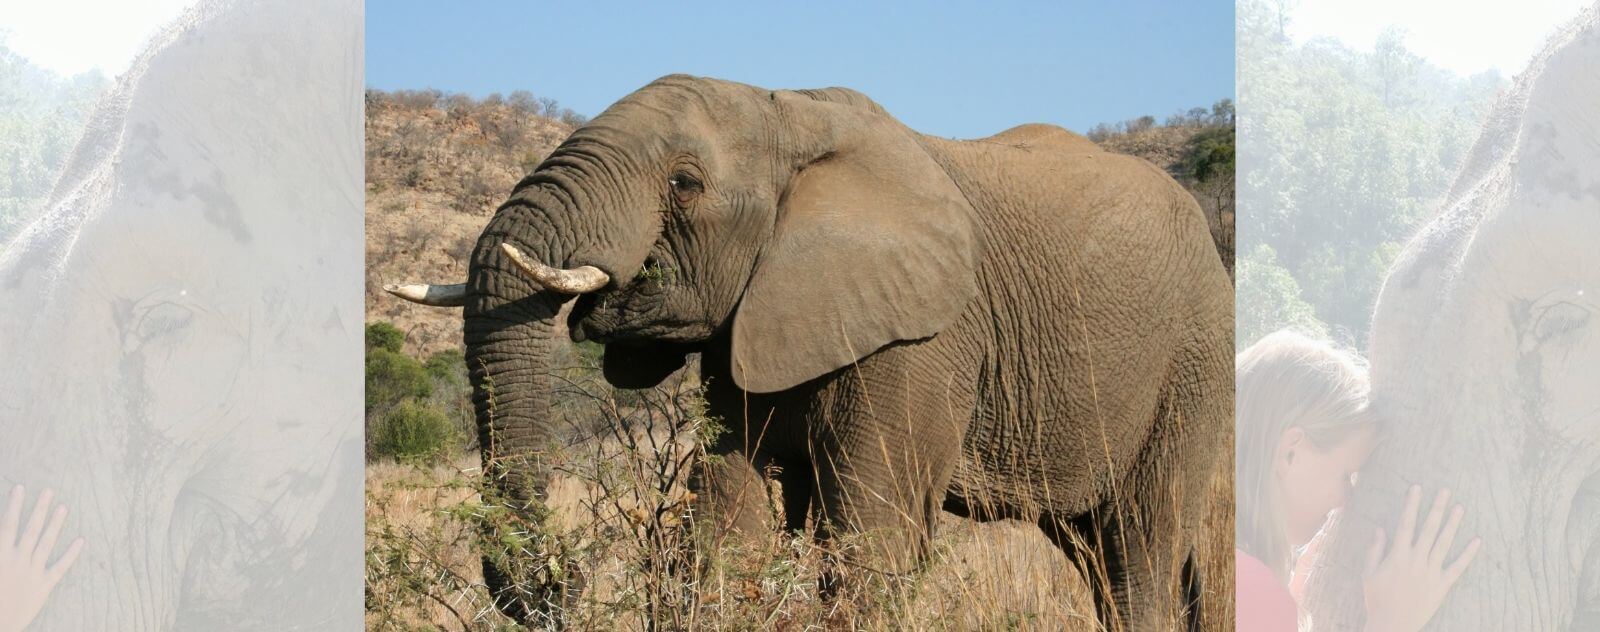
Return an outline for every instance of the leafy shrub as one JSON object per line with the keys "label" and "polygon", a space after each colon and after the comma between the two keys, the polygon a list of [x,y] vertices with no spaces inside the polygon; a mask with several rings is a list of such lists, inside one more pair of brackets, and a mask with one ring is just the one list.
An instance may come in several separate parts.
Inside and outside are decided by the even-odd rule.
{"label": "leafy shrub", "polygon": [[369,350],[366,356],[366,412],[370,415],[383,412],[409,400],[425,398],[433,393],[433,384],[427,372],[418,361],[402,354],[383,348]]}
{"label": "leafy shrub", "polygon": [[380,417],[379,422],[370,429],[371,457],[388,457],[407,462],[432,462],[446,459],[454,454],[457,444],[457,431],[442,412],[415,400],[402,402]]}
{"label": "leafy shrub", "polygon": [[463,352],[459,349],[450,349],[432,354],[422,365],[432,384],[432,394],[427,401],[430,406],[445,416],[462,440],[461,449],[476,450],[476,420],[472,403],[472,393]]}
{"label": "leafy shrub", "polygon": [[367,325],[365,332],[366,349],[370,351],[376,349],[380,349],[395,353],[400,353],[404,340],[404,333],[388,322],[378,321]]}
{"label": "leafy shrub", "polygon": [[1198,133],[1191,138],[1186,149],[1185,162],[1189,172],[1196,181],[1204,182],[1224,178],[1232,182],[1235,175],[1235,136],[1233,128],[1210,128]]}
{"label": "leafy shrub", "polygon": [[436,381],[453,386],[467,386],[467,377],[464,353],[461,349],[449,349],[434,353],[424,363],[424,367],[430,377]]}

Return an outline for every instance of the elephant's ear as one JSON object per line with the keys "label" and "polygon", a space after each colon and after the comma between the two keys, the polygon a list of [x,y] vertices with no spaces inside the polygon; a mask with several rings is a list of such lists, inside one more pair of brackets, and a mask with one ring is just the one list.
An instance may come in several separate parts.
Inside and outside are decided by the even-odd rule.
{"label": "elephant's ear", "polygon": [[805,102],[806,115],[790,117],[799,126],[829,118],[842,123],[828,137],[841,139],[796,172],[780,199],[774,234],[758,258],[753,275],[737,311],[732,330],[732,374],[739,386],[750,392],[777,392],[849,365],[892,342],[932,337],[955,321],[975,295],[980,244],[970,203],[943,169],[928,154],[911,131],[886,116],[836,103]]}

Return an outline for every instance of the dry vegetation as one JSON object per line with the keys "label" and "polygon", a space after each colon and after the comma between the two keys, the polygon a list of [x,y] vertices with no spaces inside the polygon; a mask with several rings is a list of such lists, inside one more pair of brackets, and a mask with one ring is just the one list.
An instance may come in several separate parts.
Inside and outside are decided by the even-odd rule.
{"label": "dry vegetation", "polygon": [[[457,456],[442,464],[371,462],[367,476],[367,625],[371,630],[522,630],[493,609],[478,559],[486,540],[524,560],[542,582],[574,588],[551,600],[557,604],[542,629],[645,629],[1097,630],[1088,582],[1105,581],[1105,572],[1093,559],[1075,565],[1031,523],[1003,521],[982,524],[945,514],[941,518],[931,564],[920,572],[892,578],[851,566],[835,572],[865,578],[861,594],[834,601],[818,598],[818,578],[826,557],[810,537],[776,530],[744,548],[695,546],[695,516],[685,484],[689,470],[707,455],[699,447],[720,425],[706,414],[698,381],[690,371],[648,391],[617,391],[604,383],[592,356],[576,355],[555,376],[558,386],[555,416],[563,438],[549,459],[556,474],[544,500],[545,518],[533,524],[513,518],[479,476],[478,458]],[[1231,602],[1231,585],[1207,585],[1210,603]],[[1204,553],[1212,561],[1232,558],[1226,539],[1220,549]],[[769,510],[781,518],[775,482]],[[1225,477],[1212,482],[1211,494],[1225,493]],[[840,605],[848,603],[869,604],[861,611]]]}
{"label": "dry vegetation", "polygon": [[[875,606],[865,615],[817,598],[817,580],[825,555],[808,537],[775,531],[751,549],[710,553],[690,540],[694,518],[684,485],[689,467],[702,457],[696,438],[716,422],[705,417],[692,376],[646,392],[615,391],[603,384],[593,367],[563,370],[560,415],[567,430],[564,447],[554,459],[557,473],[545,500],[551,515],[524,546],[539,563],[561,567],[565,580],[584,589],[562,605],[548,627],[640,629],[1000,629],[1097,630],[1085,576],[1031,524],[1009,521],[980,524],[946,515],[939,529],[934,563],[920,574],[873,583],[862,600]],[[376,630],[448,629],[492,630],[516,628],[491,607],[478,560],[479,532],[494,516],[482,500],[476,458],[458,458],[448,464],[371,463],[367,473],[368,577],[368,628]]]}

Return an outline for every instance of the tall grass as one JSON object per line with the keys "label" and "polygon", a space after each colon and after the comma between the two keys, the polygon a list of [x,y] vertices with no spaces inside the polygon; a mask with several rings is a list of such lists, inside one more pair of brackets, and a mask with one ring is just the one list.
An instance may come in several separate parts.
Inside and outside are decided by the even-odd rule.
{"label": "tall grass", "polygon": [[[513,523],[483,481],[475,458],[439,465],[380,462],[369,465],[367,500],[367,627],[372,630],[525,630],[496,612],[482,578],[479,552],[487,547],[510,551],[532,582],[529,594],[542,594],[551,607],[535,629],[688,630],[814,629],[925,630],[1098,630],[1090,582],[1109,582],[1103,565],[1092,557],[1070,560],[1030,522],[1000,521],[982,524],[942,514],[928,565],[910,574],[891,576],[837,563],[807,535],[777,530],[718,548],[697,543],[692,496],[687,487],[690,472],[708,457],[704,448],[721,423],[707,414],[699,382],[690,374],[645,391],[616,391],[605,384],[587,353],[578,355],[578,366],[556,371],[557,416],[568,430],[547,461],[554,469],[540,521]],[[819,598],[819,579],[826,569],[854,592],[832,600]],[[765,503],[773,524],[783,524],[778,484],[769,480]],[[1230,584],[1207,587],[1211,601],[1232,600]],[[846,536],[831,544],[837,550],[862,544]]]}

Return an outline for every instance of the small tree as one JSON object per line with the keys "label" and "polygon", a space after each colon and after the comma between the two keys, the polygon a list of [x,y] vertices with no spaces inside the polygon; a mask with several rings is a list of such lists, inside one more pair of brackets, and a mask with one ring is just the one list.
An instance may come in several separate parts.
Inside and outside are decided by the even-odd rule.
{"label": "small tree", "polygon": [[380,349],[399,354],[403,346],[404,334],[390,323],[383,321],[377,321],[367,325],[365,332],[366,348],[369,351],[376,349]]}
{"label": "small tree", "polygon": [[507,102],[515,109],[526,114],[536,114],[540,111],[538,101],[531,92],[524,90],[517,90],[510,94]]}
{"label": "small tree", "polygon": [[1156,122],[1154,117],[1149,115],[1145,115],[1131,121],[1127,125],[1127,132],[1131,134],[1142,132],[1153,128]]}

